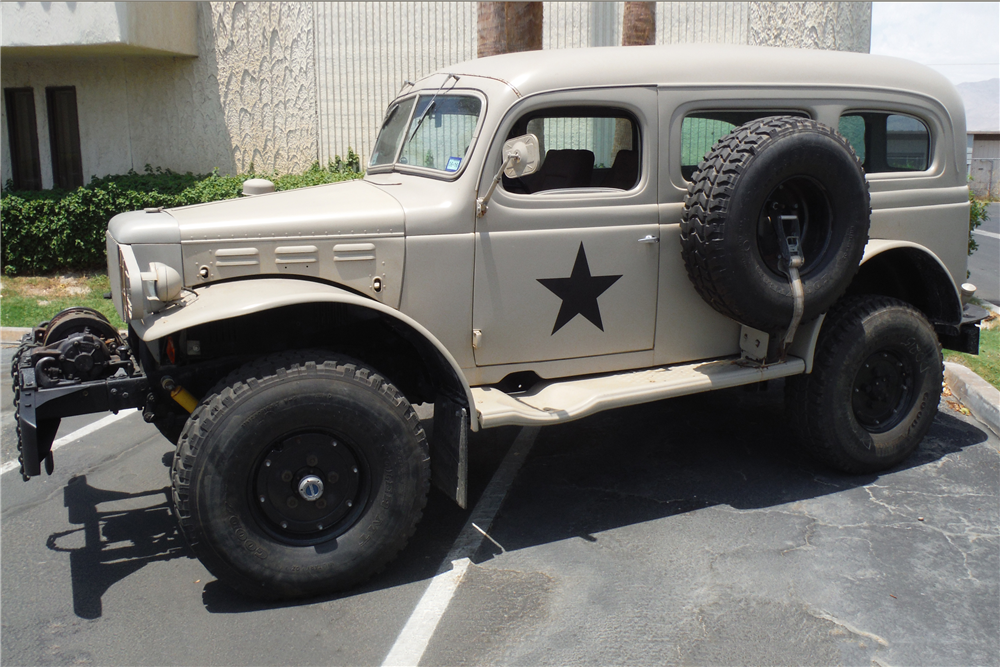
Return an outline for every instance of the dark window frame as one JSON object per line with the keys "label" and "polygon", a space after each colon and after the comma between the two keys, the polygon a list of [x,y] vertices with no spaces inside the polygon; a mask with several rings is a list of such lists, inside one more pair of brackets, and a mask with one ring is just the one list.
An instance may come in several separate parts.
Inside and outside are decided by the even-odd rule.
{"label": "dark window frame", "polygon": [[49,127],[50,147],[54,187],[64,189],[72,189],[83,185],[82,153],[79,130],[78,109],[75,86],[46,87],[46,98]]}
{"label": "dark window frame", "polygon": [[[12,172],[11,178],[14,190],[41,190],[42,186],[36,113],[33,88],[28,87],[4,88],[8,130],[8,144],[10,148]],[[24,115],[18,112],[18,97],[27,94],[30,101],[30,111]]]}

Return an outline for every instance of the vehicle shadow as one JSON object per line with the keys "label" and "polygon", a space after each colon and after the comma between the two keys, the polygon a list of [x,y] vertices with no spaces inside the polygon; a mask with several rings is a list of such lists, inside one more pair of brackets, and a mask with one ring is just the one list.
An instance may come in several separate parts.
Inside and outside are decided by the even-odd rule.
{"label": "vehicle shadow", "polygon": [[[732,389],[625,408],[541,430],[532,451],[513,484],[489,533],[496,543],[484,539],[473,561],[481,564],[500,553],[573,538],[595,541],[601,532],[639,523],[654,521],[716,505],[725,505],[738,509],[760,509],[836,493],[868,485],[885,476],[931,463],[988,439],[986,432],[947,413],[944,406],[917,452],[898,467],[880,474],[853,476],[838,474],[814,462],[794,441],[786,426],[780,381],[758,392]],[[218,582],[207,583],[203,590],[203,604],[211,613],[236,613],[333,601],[433,578],[469,515],[436,492],[431,492],[424,518],[407,548],[387,569],[363,586],[339,595],[281,603],[264,603],[244,598]],[[517,428],[496,439],[470,443],[470,489],[480,494],[505,451],[500,441],[512,441]],[[489,430],[475,435],[492,437]]]}
{"label": "vehicle shadow", "polygon": [[944,405],[917,451],[898,466],[878,474],[852,475],[838,473],[814,461],[788,430],[780,382],[768,390],[754,393],[736,389],[684,397],[645,406],[635,406],[542,430],[529,458],[507,496],[490,534],[497,542],[484,541],[473,562],[484,562],[499,553],[572,538],[594,541],[597,534],[624,526],[659,520],[713,506],[727,506],[737,510],[764,509],[851,490],[936,461],[989,439],[987,432],[951,415]]}
{"label": "vehicle shadow", "polygon": [[[47,538],[46,545],[50,550],[69,554],[74,612],[79,618],[94,619],[101,617],[103,612],[102,597],[109,588],[149,563],[191,556],[171,512],[169,487],[137,493],[129,493],[92,487],[88,482],[86,475],[71,477],[64,489],[64,505],[68,510],[68,521],[80,527],[52,534]],[[61,546],[61,542],[79,543],[78,533],[82,533],[84,545],[78,548]],[[99,509],[100,505],[114,503],[111,509]]]}

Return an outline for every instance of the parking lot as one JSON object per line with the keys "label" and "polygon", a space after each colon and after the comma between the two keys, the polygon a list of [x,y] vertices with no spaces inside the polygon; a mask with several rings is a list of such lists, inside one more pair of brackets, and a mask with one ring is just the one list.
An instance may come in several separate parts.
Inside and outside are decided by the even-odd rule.
{"label": "parking lot", "polygon": [[[468,538],[469,511],[462,511],[433,490],[422,524],[401,557],[365,586],[336,597],[266,605],[232,594],[189,555],[168,508],[170,445],[134,413],[56,451],[56,474],[22,484],[14,470],[2,476],[2,664],[54,664],[381,664],[421,619],[430,623],[419,664],[807,664],[946,665],[997,664],[1000,659],[1000,443],[980,424],[943,403],[933,429],[914,458],[881,476],[847,477],[819,468],[797,450],[783,428],[780,381],[762,392],[728,390],[628,408],[526,434],[516,427],[484,432],[472,438],[472,501],[481,495],[515,442],[527,455],[492,500],[504,500],[461,581],[432,607],[424,594],[449,571],[456,540]],[[3,438],[11,442],[11,410],[3,406]]]}

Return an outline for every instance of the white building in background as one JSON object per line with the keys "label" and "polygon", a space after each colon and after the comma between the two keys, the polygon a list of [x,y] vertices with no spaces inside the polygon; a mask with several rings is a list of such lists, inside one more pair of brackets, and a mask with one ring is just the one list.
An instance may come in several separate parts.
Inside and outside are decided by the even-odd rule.
{"label": "white building in background", "polygon": [[[0,4],[0,81],[4,90],[0,183],[12,179],[18,187],[75,186],[99,176],[152,166],[182,171],[235,173],[254,169],[295,173],[353,148],[366,161],[383,112],[403,83],[476,56],[476,3],[420,2],[266,3],[186,2],[20,3]],[[657,43],[704,42],[778,45],[868,52],[870,45],[871,3],[661,2],[657,4]],[[547,49],[620,44],[623,7],[622,2],[545,2],[542,46]]]}

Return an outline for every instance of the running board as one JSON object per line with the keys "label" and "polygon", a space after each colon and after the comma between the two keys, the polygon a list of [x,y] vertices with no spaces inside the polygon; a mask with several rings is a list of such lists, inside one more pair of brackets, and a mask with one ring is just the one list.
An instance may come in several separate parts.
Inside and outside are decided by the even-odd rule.
{"label": "running board", "polygon": [[805,360],[790,356],[787,361],[766,366],[743,365],[738,358],[669,366],[568,379],[539,382],[528,391],[511,395],[492,387],[472,387],[480,426],[485,428],[509,425],[540,425],[571,421],[605,410],[717,389],[739,386],[804,373]]}

